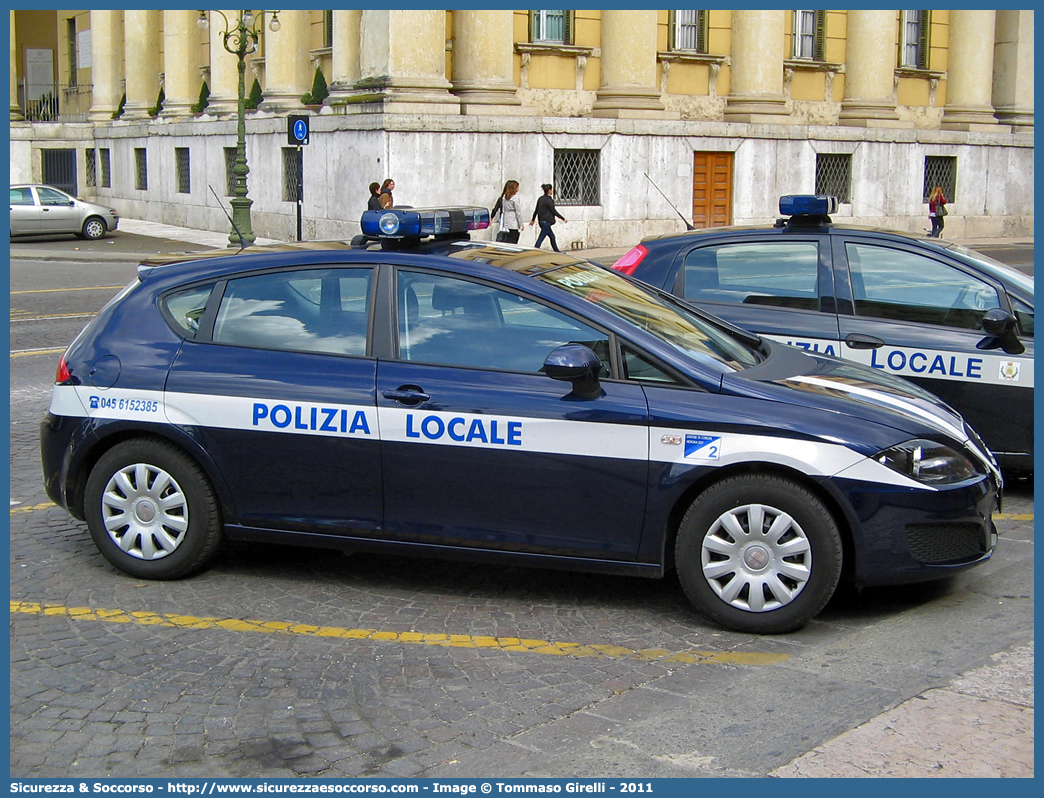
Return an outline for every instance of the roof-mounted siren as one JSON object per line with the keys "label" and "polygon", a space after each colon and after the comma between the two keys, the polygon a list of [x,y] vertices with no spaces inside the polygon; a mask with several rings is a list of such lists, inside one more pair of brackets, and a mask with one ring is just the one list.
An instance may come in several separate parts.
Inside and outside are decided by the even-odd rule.
{"label": "roof-mounted siren", "polygon": [[838,197],[826,195],[785,195],[780,197],[779,204],[779,211],[784,218],[777,221],[777,226],[813,226],[831,223],[830,214],[838,212],[839,202]]}
{"label": "roof-mounted siren", "polygon": [[488,209],[481,207],[460,206],[456,207],[434,208],[384,209],[364,212],[361,219],[362,234],[369,239],[388,241],[411,241],[429,237],[442,238],[466,238],[469,232],[489,228],[490,218]]}

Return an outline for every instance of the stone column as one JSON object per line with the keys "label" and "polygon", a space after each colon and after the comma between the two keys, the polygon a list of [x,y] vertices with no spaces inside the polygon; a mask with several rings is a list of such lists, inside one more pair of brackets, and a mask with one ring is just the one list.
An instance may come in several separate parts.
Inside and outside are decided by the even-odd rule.
{"label": "stone column", "polygon": [[454,10],[452,83],[454,93],[460,98],[462,114],[519,115],[529,113],[528,109],[523,109],[517,96],[513,73],[513,10]]}
{"label": "stone column", "polygon": [[159,76],[160,68],[160,10],[125,10],[124,15],[124,43],[126,74],[126,88],[127,100],[122,118],[126,120],[148,118],[148,111],[156,105],[160,84]]}
{"label": "stone column", "polygon": [[1001,122],[1012,126],[1013,132],[1034,132],[1034,10],[998,10],[996,20],[992,103]]}
{"label": "stone column", "polygon": [[668,114],[662,102],[656,79],[657,25],[657,10],[603,10],[601,21],[601,43],[600,84],[593,107],[592,115],[596,117],[625,118],[676,118],[678,114]]}
{"label": "stone column", "polygon": [[846,60],[844,78],[844,97],[839,115],[839,123],[843,125],[870,127],[906,127],[910,125],[900,122],[896,109],[895,91],[896,37],[896,12],[892,10],[848,10],[847,18]]}
{"label": "stone column", "polygon": [[92,103],[90,110],[90,118],[92,122],[111,122],[112,115],[118,107],[122,94],[120,56],[124,49],[122,38],[122,12],[113,10],[90,10]]}
{"label": "stone column", "polygon": [[197,24],[198,12],[190,10],[163,10],[164,91],[165,95],[164,107],[161,113],[163,117],[183,117],[191,114],[191,106],[198,101],[200,88],[199,59],[200,32]]}
{"label": "stone column", "polygon": [[783,75],[785,10],[733,10],[732,15],[732,36],[730,92],[724,114],[726,122],[769,123],[786,123],[790,121],[783,93]]}
{"label": "stone column", "polygon": [[[263,109],[277,112],[303,109],[300,97],[311,89],[314,68],[310,58],[310,10],[288,10],[279,13],[280,29],[274,33],[265,27],[265,87]],[[264,24],[269,25],[268,14]]]}
{"label": "stone column", "polygon": [[460,100],[450,93],[451,84],[446,78],[446,12],[442,10],[401,10],[367,9],[362,12],[360,32],[360,79],[356,87],[364,92],[359,96],[362,101],[346,107],[346,111],[352,113],[375,113],[460,114]]}
{"label": "stone column", "polygon": [[970,131],[996,131],[997,120],[993,113],[992,100],[994,37],[996,19],[994,10],[955,10],[950,11],[950,18],[946,102],[941,125],[943,129]]}
{"label": "stone column", "polygon": [[18,100],[17,67],[18,57],[18,50],[15,32],[15,10],[10,10],[10,121],[21,121],[25,119]]}
{"label": "stone column", "polygon": [[331,60],[330,94],[325,103],[335,108],[345,105],[355,94],[354,87],[361,76],[360,65],[360,30],[362,10],[333,10],[333,46]]}
{"label": "stone column", "polygon": [[[237,57],[224,48],[224,33],[226,29],[226,19],[230,28],[236,25],[240,17],[241,11],[235,10],[225,10],[220,13],[213,11],[209,14],[209,26],[207,32],[210,44],[210,93],[206,113],[220,116],[237,113],[238,85]],[[244,91],[249,92],[252,82],[248,73]]]}

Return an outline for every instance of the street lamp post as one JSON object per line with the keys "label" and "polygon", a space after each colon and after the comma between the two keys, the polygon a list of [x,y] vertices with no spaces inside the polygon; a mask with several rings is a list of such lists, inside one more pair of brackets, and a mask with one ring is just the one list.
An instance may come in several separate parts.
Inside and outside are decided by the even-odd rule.
{"label": "street lamp post", "polygon": [[[249,171],[247,163],[245,141],[245,57],[256,51],[263,24],[264,13],[272,13],[269,27],[272,32],[279,31],[278,11],[258,11],[256,17],[253,11],[240,11],[239,19],[233,24],[222,11],[217,10],[224,22],[224,30],[221,34],[224,49],[238,58],[237,148],[235,162],[232,170],[234,181],[233,199],[231,199],[233,228],[229,236],[230,245],[235,246],[253,243],[256,237],[251,228],[250,213],[252,202],[248,197],[247,178]],[[198,25],[202,31],[210,27],[205,11],[199,10]]]}

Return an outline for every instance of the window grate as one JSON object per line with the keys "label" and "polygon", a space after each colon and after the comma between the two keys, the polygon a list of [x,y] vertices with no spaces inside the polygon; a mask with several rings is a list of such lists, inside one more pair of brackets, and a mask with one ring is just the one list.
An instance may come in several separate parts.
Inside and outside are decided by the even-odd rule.
{"label": "window grate", "polygon": [[851,154],[816,154],[816,183],[815,192],[819,195],[836,196],[841,203],[851,203]]}
{"label": "window grate", "polygon": [[600,205],[600,150],[590,150],[558,149],[554,153],[554,180],[556,203],[563,205]]}
{"label": "window grate", "polygon": [[297,202],[303,200],[303,187],[302,183],[303,157],[302,148],[294,147],[286,147],[282,149],[283,155],[283,202]]}
{"label": "window grate", "polygon": [[104,188],[111,188],[111,161],[109,148],[100,148],[101,172],[101,186]]}
{"label": "window grate", "polygon": [[927,203],[931,193],[936,186],[941,187],[944,196],[949,204],[956,200],[956,182],[957,160],[956,156],[926,156],[924,167],[923,197],[922,202]]}
{"label": "window grate", "polygon": [[191,193],[190,172],[190,152],[188,148],[175,148],[176,177],[177,189],[177,193],[187,194]]}
{"label": "window grate", "polygon": [[237,147],[225,147],[224,151],[226,186],[226,196],[234,196],[235,190],[235,179],[234,170],[237,152]]}
{"label": "window grate", "polygon": [[135,161],[136,181],[135,186],[136,190],[143,191],[148,190],[147,173],[147,153],[145,148],[135,148]]}
{"label": "window grate", "polygon": [[90,148],[85,150],[85,184],[89,187],[97,187],[97,154],[95,149]]}

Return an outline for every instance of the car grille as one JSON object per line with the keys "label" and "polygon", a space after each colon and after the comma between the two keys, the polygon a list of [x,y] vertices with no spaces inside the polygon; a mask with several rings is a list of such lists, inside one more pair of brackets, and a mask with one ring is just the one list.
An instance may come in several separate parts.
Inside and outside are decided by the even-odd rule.
{"label": "car grille", "polygon": [[969,562],[982,557],[989,549],[988,534],[983,526],[975,523],[951,523],[947,524],[925,524],[909,525],[906,530],[909,547],[914,558],[921,562],[935,564]]}

